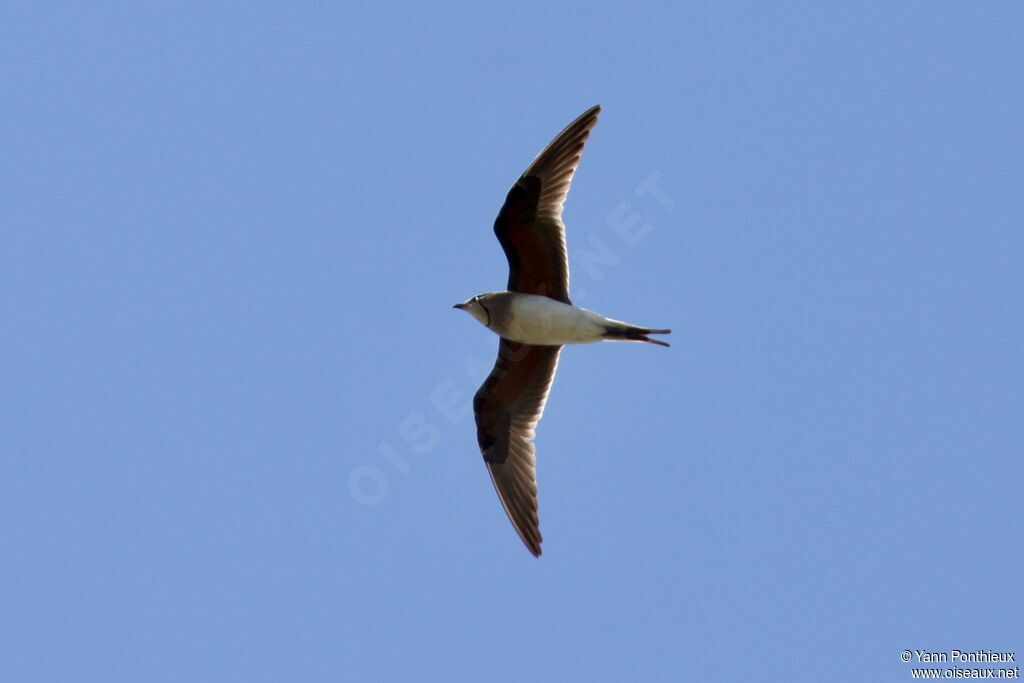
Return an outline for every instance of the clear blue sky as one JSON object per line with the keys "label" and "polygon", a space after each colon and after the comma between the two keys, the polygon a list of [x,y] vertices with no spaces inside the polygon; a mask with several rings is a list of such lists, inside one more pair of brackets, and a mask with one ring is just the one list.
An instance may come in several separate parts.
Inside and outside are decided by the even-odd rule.
{"label": "clear blue sky", "polygon": [[[1014,3],[874,3],[828,10],[818,4],[578,5],[520,2],[500,7],[471,2],[427,7],[369,4],[5,4],[0,11],[0,586],[0,678],[4,681],[731,681],[910,680],[901,649],[1024,649],[1022,595],[1024,369],[1022,193],[1023,11]],[[504,517],[477,450],[466,402],[493,361],[497,339],[451,304],[505,284],[505,262],[491,225],[510,184],[552,135],[593,103],[604,107],[565,209],[576,303],[637,323],[674,328],[672,349],[610,343],[566,350],[537,441],[544,557],[532,559]],[[635,190],[653,177],[665,196]]]}

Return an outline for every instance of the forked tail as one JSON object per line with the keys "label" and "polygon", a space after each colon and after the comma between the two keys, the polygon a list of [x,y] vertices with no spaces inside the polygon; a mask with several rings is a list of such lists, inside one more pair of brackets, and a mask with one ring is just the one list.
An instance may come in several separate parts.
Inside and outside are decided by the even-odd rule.
{"label": "forked tail", "polygon": [[640,327],[615,321],[607,321],[604,339],[615,341],[634,341],[650,343],[665,347],[669,347],[670,343],[656,339],[652,339],[647,335],[656,334],[667,334],[671,333],[671,329],[655,329]]}

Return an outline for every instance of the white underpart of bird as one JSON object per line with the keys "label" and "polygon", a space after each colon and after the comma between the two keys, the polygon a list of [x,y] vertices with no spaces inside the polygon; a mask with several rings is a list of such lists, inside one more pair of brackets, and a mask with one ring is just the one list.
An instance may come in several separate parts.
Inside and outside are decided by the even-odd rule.
{"label": "white underpart of bird", "polygon": [[478,443],[503,508],[524,543],[533,555],[540,556],[542,538],[539,527],[534,436],[556,371],[559,355],[563,345],[612,341],[631,341],[670,346],[648,335],[670,333],[669,329],[657,329],[625,323],[573,305],[569,297],[569,271],[562,208],[586,141],[601,109],[595,105],[570,124],[539,154],[512,187],[493,228],[510,264],[507,291],[482,293],[456,306],[501,337],[496,365],[473,399]]}

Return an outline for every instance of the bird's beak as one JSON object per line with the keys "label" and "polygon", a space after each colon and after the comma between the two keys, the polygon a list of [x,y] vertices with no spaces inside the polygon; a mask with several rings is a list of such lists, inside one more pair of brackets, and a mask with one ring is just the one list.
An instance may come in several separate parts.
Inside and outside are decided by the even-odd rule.
{"label": "bird's beak", "polygon": [[463,303],[458,303],[453,306],[454,309],[460,309],[460,310],[465,308],[465,304]]}

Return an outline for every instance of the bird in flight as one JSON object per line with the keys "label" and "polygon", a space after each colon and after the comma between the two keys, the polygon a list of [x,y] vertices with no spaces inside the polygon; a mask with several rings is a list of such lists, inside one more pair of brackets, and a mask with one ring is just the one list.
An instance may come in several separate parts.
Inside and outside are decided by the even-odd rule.
{"label": "bird in flight", "polygon": [[669,329],[654,329],[628,324],[573,305],[569,297],[569,271],[562,209],[585,144],[601,110],[599,104],[583,113],[548,144],[511,188],[495,222],[494,231],[507,257],[509,273],[506,291],[484,293],[455,305],[500,336],[497,363],[473,398],[478,443],[503,508],[525,545],[535,557],[541,554],[535,466],[535,428],[542,415],[563,345],[607,340],[648,342],[666,347],[670,344],[647,335],[671,333]]}

